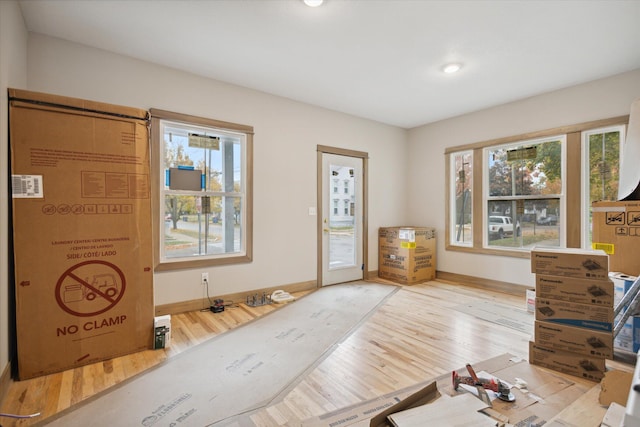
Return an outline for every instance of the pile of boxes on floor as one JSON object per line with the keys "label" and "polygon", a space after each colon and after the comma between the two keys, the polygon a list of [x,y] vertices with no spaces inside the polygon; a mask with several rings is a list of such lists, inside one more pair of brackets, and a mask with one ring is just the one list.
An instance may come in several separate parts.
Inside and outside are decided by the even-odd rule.
{"label": "pile of boxes on floor", "polygon": [[614,283],[609,277],[609,256],[602,250],[593,251],[577,249],[556,249],[535,247],[531,252],[531,271],[536,274],[534,341],[530,342],[529,353],[529,361],[534,364],[572,375],[599,382],[605,376],[605,359],[613,359],[614,297]]}
{"label": "pile of boxes on floor", "polygon": [[[530,343],[530,362],[563,372],[598,381],[604,376],[605,359],[613,359],[613,352],[632,355],[640,351],[640,317],[630,317],[615,337],[615,308],[636,280],[635,275],[640,275],[640,258],[637,254],[640,247],[640,200],[621,201],[598,202],[592,203],[592,246],[595,250],[534,248],[531,253],[531,271],[536,274],[534,341]],[[527,303],[532,298],[528,294]]]}
{"label": "pile of boxes on floor", "polygon": [[[610,277],[614,284],[614,307],[620,301],[640,274],[640,258],[638,254],[640,247],[640,200],[598,202],[592,203],[593,243],[594,248],[604,250],[609,256]],[[626,352],[636,354],[640,349],[640,317],[630,317],[614,339],[614,348],[622,353]]]}

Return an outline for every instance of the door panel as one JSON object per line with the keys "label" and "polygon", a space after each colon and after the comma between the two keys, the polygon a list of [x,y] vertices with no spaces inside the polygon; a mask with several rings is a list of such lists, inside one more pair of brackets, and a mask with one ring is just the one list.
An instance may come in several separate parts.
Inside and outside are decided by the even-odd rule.
{"label": "door panel", "polygon": [[322,286],[326,285],[363,279],[363,211],[362,207],[363,197],[363,162],[361,158],[322,153],[322,162]]}

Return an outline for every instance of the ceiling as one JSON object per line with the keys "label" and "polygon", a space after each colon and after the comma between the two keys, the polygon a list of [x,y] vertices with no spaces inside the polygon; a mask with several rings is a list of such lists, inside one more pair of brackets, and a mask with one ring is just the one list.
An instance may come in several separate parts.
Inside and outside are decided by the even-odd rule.
{"label": "ceiling", "polygon": [[[535,1],[377,0],[326,0],[321,7],[309,8],[300,0],[101,0],[19,0],[28,30],[68,40],[287,98],[404,128],[410,128],[489,107],[640,68],[640,0]],[[442,72],[443,64],[452,61],[464,64],[460,72],[449,75]]]}

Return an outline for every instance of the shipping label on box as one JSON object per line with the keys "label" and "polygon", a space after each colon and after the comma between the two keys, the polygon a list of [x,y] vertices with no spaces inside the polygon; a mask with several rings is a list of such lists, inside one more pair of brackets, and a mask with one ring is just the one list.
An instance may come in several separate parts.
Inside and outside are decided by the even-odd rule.
{"label": "shipping label on box", "polygon": [[587,329],[574,327],[561,324],[541,321],[535,321],[534,328],[534,337],[536,344],[549,348],[605,358],[613,359],[613,334],[610,332],[603,332]]}
{"label": "shipping label on box", "polygon": [[16,323],[19,378],[23,379],[67,369],[153,347],[153,267],[151,230],[150,167],[146,111],[141,110],[12,89],[10,93],[10,137],[14,250],[16,289]]}
{"label": "shipping label on box", "polygon": [[581,278],[593,280],[607,280],[609,271],[608,256],[604,251],[598,250],[589,251],[585,250],[571,248],[567,249],[534,247],[531,252],[531,272],[536,274],[561,276]]}
{"label": "shipping label on box", "polygon": [[603,202],[593,202],[592,207],[592,248],[605,251],[609,256],[609,270],[631,275],[640,275],[640,258],[637,253],[640,248],[640,201]]}
{"label": "shipping label on box", "polygon": [[536,297],[536,311],[535,318],[538,320],[578,327],[609,332],[613,331],[613,308],[596,305],[575,303],[564,301]]}
{"label": "shipping label on box", "polygon": [[536,295],[542,298],[561,300],[578,303],[602,305],[610,307],[614,307],[614,283],[610,280],[594,281],[585,279],[561,276],[539,275],[536,275]]}
{"label": "shipping label on box", "polygon": [[529,344],[529,363],[544,367],[571,375],[577,376],[585,379],[598,382],[604,377],[605,369],[605,358],[588,356],[582,354],[553,349],[542,346],[530,341]]}

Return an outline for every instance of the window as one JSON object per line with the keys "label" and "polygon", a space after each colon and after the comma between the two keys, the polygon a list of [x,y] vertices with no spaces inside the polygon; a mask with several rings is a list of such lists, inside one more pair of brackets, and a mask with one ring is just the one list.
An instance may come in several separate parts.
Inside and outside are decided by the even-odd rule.
{"label": "window", "polygon": [[564,161],[563,151],[565,136],[553,136],[545,139],[524,141],[485,149],[485,168],[486,190],[485,203],[487,223],[487,246],[494,248],[530,248],[536,245],[560,246],[560,226],[564,201],[563,181]]}
{"label": "window", "polygon": [[446,149],[446,184],[447,188],[445,249],[526,258],[534,245],[572,248],[589,247],[591,240],[591,203],[596,200],[616,200],[621,147],[629,116],[622,116],[481,142]]}
{"label": "window", "polygon": [[349,216],[350,214],[350,201],[349,199],[345,199],[343,202],[344,210],[344,214],[345,216]]}
{"label": "window", "polygon": [[339,180],[338,179],[334,179],[333,192],[334,193],[338,193],[338,184]]}
{"label": "window", "polygon": [[473,151],[465,151],[467,152],[456,153],[451,156],[451,166],[452,175],[450,179],[454,184],[452,189],[453,193],[451,199],[452,204],[450,211],[452,216],[449,221],[456,226],[451,227],[451,233],[450,240],[452,245],[469,246],[472,244],[472,197],[473,175]]}
{"label": "window", "polygon": [[152,109],[152,139],[157,185],[154,198],[159,216],[157,223],[158,245],[156,249],[156,268],[161,270],[251,261],[252,248],[251,189],[252,175],[252,128],[245,126],[161,111]]}
{"label": "window", "polygon": [[583,179],[583,199],[585,203],[583,210],[583,216],[585,224],[583,238],[583,247],[591,248],[592,237],[591,239],[592,223],[591,206],[594,201],[617,201],[620,164],[621,164],[622,146],[624,139],[624,125],[605,128],[596,129],[582,133],[582,147],[583,157],[582,161]]}
{"label": "window", "polygon": [[339,201],[338,199],[334,199],[333,202],[333,211],[334,215],[338,215],[338,205]]}

